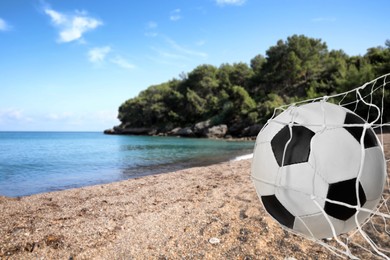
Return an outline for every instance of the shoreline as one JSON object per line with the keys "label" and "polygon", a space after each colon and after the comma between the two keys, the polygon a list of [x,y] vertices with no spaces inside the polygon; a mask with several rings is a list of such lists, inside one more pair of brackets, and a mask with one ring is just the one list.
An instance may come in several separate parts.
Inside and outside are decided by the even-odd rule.
{"label": "shoreline", "polygon": [[[16,197],[88,186],[102,184],[150,175],[166,173],[192,167],[208,165],[230,160],[236,157],[253,151],[254,141],[231,142],[226,140],[210,140],[190,139],[171,137],[167,138],[157,137],[108,137],[99,132],[83,134],[66,132],[65,134],[31,134],[31,141],[26,145],[22,145],[16,141],[16,146],[12,145],[19,136],[18,134],[8,134],[4,136],[7,146],[2,147],[3,155],[0,160],[3,164],[3,173],[0,182],[0,196]],[[63,149],[54,152],[49,149],[53,143],[52,139],[62,141]],[[30,134],[21,134],[20,138],[30,138]],[[86,142],[78,142],[79,137],[86,138]],[[37,152],[24,152],[26,149]]]}
{"label": "shoreline", "polygon": [[[17,198],[0,197],[0,259],[166,259],[283,259],[291,257],[298,259],[328,259],[334,255],[324,247],[283,230],[264,210],[250,178],[251,159],[245,159],[179,170],[165,174],[153,175],[106,184],[40,194]],[[383,247],[390,247],[390,240],[385,232],[382,237],[376,237]],[[390,135],[385,135],[385,149],[388,159],[389,153]],[[357,255],[365,260],[373,256],[362,250]],[[352,250],[360,250],[356,246]],[[375,223],[376,228],[382,227]]]}
{"label": "shoreline", "polygon": [[[56,189],[55,187],[50,188],[49,187],[47,191],[22,195],[8,196],[0,193],[0,198],[6,198],[15,199],[37,195],[42,194],[54,192],[59,192],[69,190],[84,188],[93,186],[104,185],[124,181],[142,178],[149,176],[156,176],[165,174],[169,174],[173,172],[189,169],[197,167],[206,167],[217,164],[233,161],[245,160],[253,158],[253,153],[238,153],[240,154],[225,156],[220,156],[216,160],[214,156],[212,160],[208,159],[210,158],[202,159],[197,158],[193,161],[189,162],[180,162],[163,164],[152,166],[146,166],[134,168],[133,171],[137,173],[128,173],[132,176],[127,178],[122,179],[118,179],[106,182],[102,182],[92,183],[87,185],[79,184],[81,185],[76,184],[65,188],[60,188]],[[137,172],[143,172],[141,174]]]}

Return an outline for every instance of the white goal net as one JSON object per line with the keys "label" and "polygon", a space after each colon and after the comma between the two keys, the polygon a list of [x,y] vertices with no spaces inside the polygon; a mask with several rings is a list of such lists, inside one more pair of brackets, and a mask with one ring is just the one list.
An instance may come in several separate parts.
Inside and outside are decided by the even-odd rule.
{"label": "white goal net", "polygon": [[[364,119],[366,123],[358,125],[363,129],[372,128],[377,135],[381,148],[385,155],[387,177],[385,187],[378,205],[376,209],[369,211],[369,218],[360,224],[356,219],[356,228],[345,234],[337,235],[331,221],[328,221],[332,228],[334,236],[327,239],[317,239],[314,235],[302,235],[325,247],[337,256],[355,259],[390,259],[390,188],[389,184],[390,154],[390,73],[388,73],[352,90],[337,94],[303,101],[276,108],[273,115],[267,124],[268,124],[283,112],[292,107],[311,103],[324,101],[344,107],[354,112]],[[360,202],[353,206],[357,211],[368,212],[366,208],[360,207]],[[364,140],[365,130],[362,131],[362,140]],[[290,229],[286,230],[301,235]],[[340,204],[344,206],[353,207],[350,205]],[[332,204],[337,202],[329,200]]]}

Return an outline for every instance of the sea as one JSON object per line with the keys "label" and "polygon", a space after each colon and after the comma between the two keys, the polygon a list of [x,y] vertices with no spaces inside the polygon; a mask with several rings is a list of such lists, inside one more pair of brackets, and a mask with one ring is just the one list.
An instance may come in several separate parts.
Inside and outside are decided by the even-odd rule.
{"label": "sea", "polygon": [[237,141],[185,138],[149,136],[108,135],[98,132],[0,132],[0,196],[16,197],[113,182],[150,175],[160,174],[191,167],[208,165],[220,162],[242,158],[250,158],[249,154],[253,153],[254,141]]}

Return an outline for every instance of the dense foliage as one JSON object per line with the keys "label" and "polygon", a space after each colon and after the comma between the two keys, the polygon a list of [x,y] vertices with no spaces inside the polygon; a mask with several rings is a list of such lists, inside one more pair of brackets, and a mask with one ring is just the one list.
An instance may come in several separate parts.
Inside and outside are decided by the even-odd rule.
{"label": "dense foliage", "polygon": [[[266,56],[258,55],[251,60],[249,66],[245,63],[223,64],[218,67],[210,65],[201,65],[187,74],[181,74],[180,79],[174,79],[164,83],[150,87],[143,91],[136,97],[128,100],[119,107],[119,118],[122,128],[131,127],[152,127],[165,131],[178,127],[190,126],[198,122],[210,119],[213,124],[226,124],[231,128],[242,128],[249,125],[264,123],[271,115],[275,107],[298,100],[344,92],[361,85],[379,76],[390,72],[390,40],[386,41],[385,46],[369,48],[364,56],[349,56],[341,50],[328,50],[327,45],[319,39],[309,38],[303,35],[293,35],[285,41],[280,40],[266,51]],[[386,99],[388,108],[390,97]],[[390,96],[389,90],[385,95]]]}

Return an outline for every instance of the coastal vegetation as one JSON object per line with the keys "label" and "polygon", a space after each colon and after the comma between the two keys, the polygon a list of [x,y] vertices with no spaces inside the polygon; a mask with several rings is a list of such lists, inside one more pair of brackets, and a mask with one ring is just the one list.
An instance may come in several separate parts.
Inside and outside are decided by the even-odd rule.
{"label": "coastal vegetation", "polygon": [[[126,100],[119,108],[118,118],[121,124],[108,133],[157,134],[177,133],[177,128],[189,130],[181,131],[182,135],[195,136],[205,136],[204,127],[225,126],[222,135],[241,136],[256,134],[260,126],[265,123],[272,114],[275,107],[305,99],[344,92],[354,88],[390,71],[390,40],[385,41],[385,46],[370,47],[364,55],[352,56],[347,55],[343,50],[329,50],[326,43],[320,39],[316,39],[301,35],[293,35],[284,40],[280,40],[266,51],[266,56],[258,55],[251,59],[249,64],[242,62],[231,64],[225,63],[218,67],[207,64],[200,65],[188,73],[181,73],[179,77],[157,85],[150,86],[136,97]],[[203,130],[196,132],[193,127],[203,121]],[[385,107],[390,105],[390,98],[385,98]],[[385,96],[390,97],[390,91],[386,89]],[[390,115],[385,113],[385,120],[389,121]]]}

